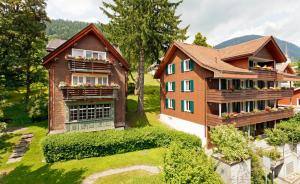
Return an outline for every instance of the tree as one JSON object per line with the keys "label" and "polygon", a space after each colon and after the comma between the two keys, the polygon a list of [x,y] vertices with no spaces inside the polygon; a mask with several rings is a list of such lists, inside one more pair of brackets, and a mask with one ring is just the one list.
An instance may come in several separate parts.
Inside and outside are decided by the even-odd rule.
{"label": "tree", "polygon": [[25,85],[26,87],[25,103],[28,104],[31,91],[31,84],[41,78],[41,67],[40,65],[42,58],[45,54],[44,48],[45,48],[47,40],[45,32],[46,28],[46,24],[49,20],[45,10],[46,4],[44,0],[0,0],[0,35],[1,33],[0,42],[1,47],[0,54],[0,72],[5,76],[6,82],[9,81],[14,84],[15,81],[8,80],[11,77],[16,78],[19,83],[12,86],[16,87]]}
{"label": "tree", "polygon": [[177,7],[182,3],[182,1],[176,2],[170,2],[167,0],[156,0],[158,1],[151,0],[147,1],[139,0],[113,0],[112,4],[108,2],[103,2],[103,6],[101,8],[110,20],[109,24],[106,26],[110,33],[109,39],[119,45],[122,52],[133,68],[137,68],[137,73],[138,75],[136,84],[138,91],[138,113],[141,115],[144,111],[144,74],[145,64],[158,60],[168,47],[171,42],[175,40],[182,40],[186,39],[186,33],[188,26],[182,29],[178,28],[181,21],[179,16],[175,15]]}
{"label": "tree", "polygon": [[197,45],[211,48],[213,46],[211,46],[208,44],[207,44],[206,40],[207,42],[207,38],[204,36],[199,32],[195,35],[195,38],[193,42],[193,44]]}

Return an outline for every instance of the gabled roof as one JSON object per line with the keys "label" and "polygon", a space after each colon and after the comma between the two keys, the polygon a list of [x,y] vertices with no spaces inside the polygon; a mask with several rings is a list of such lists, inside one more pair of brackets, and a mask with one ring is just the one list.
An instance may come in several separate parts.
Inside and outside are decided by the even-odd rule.
{"label": "gabled roof", "polygon": [[94,24],[90,24],[82,30],[71,38],[58,47],[53,51],[47,55],[43,58],[43,65],[45,65],[52,61],[54,58],[68,48],[72,46],[81,39],[88,34],[91,33],[95,34],[95,35],[107,48],[123,65],[128,71],[129,69],[129,65],[126,61],[121,55],[109,42],[98,29]]}
{"label": "gabled roof", "polygon": [[285,62],[287,59],[282,51],[279,47],[275,40],[272,36],[266,36],[254,40],[231,46],[220,49],[217,49],[220,51],[221,55],[221,59],[225,61],[226,60],[235,59],[233,58],[242,57],[255,56],[258,52],[268,44],[269,44],[279,53],[280,53],[278,56],[277,61],[281,62]]}
{"label": "gabled roof", "polygon": [[295,74],[296,73],[294,69],[292,68],[290,64],[285,62],[286,63],[277,63],[276,66],[276,70],[279,72],[284,72],[287,68],[290,74]]}
{"label": "gabled roof", "polygon": [[163,71],[169,60],[176,49],[180,50],[202,67],[214,72],[216,76],[220,76],[224,73],[234,73],[244,75],[248,75],[251,79],[251,75],[255,75],[249,70],[236,67],[226,62],[224,62],[233,59],[245,57],[254,56],[265,46],[270,43],[274,49],[276,49],[279,53],[281,61],[285,61],[286,59],[284,55],[277,44],[272,36],[268,36],[264,37],[244,43],[220,49],[209,48],[180,42],[174,42],[169,48],[154,77],[158,78]]}
{"label": "gabled roof", "polygon": [[46,50],[49,52],[51,52],[61,45],[65,42],[66,42],[66,40],[58,39],[53,39],[49,41],[46,47]]}

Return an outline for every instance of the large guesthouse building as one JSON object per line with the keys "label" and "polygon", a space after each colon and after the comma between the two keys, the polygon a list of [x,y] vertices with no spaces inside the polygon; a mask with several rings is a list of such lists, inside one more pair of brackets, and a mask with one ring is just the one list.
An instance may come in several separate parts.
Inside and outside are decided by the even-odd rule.
{"label": "large guesthouse building", "polygon": [[108,42],[108,41],[96,27],[95,25],[91,24],[68,40],[64,42],[58,47],[52,50],[43,60],[43,64],[48,71],[49,77],[49,132],[87,131],[109,129],[117,128],[125,126],[126,99],[127,91],[127,83],[129,66],[116,48]]}
{"label": "large guesthouse building", "polygon": [[235,123],[235,126],[253,136],[263,134],[264,129],[270,127],[274,127],[279,120],[289,118],[294,115],[294,109],[287,107],[278,107],[278,100],[283,99],[290,99],[293,95],[293,89],[290,87],[281,87],[280,84],[287,81],[299,81],[299,77],[296,76],[292,70],[281,71],[276,68],[281,63],[285,63],[287,59],[272,36],[269,36],[221,49],[208,48],[195,45],[178,42],[173,43],[168,50],[154,77],[161,80],[161,109],[160,120],[177,129],[194,134],[200,137],[204,145],[207,144],[209,130],[213,127],[222,124],[228,124]]}

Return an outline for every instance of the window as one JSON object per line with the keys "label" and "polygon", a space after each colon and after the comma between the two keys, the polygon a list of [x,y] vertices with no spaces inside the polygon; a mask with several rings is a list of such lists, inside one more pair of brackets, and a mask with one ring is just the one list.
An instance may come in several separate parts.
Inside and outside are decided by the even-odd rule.
{"label": "window", "polygon": [[174,109],[175,111],[175,99],[171,99],[167,98],[166,101],[166,108],[170,109]]}
{"label": "window", "polygon": [[266,101],[261,100],[257,101],[257,108],[260,110],[264,110],[265,108],[265,102]]}
{"label": "window", "polygon": [[88,105],[73,105],[69,106],[69,121],[72,122],[76,122],[81,121],[98,119],[109,118],[111,117],[111,104],[90,104]]}
{"label": "window", "polygon": [[250,89],[254,87],[254,84],[252,80],[246,80],[246,88]]}
{"label": "window", "polygon": [[97,59],[106,60],[106,52],[96,51],[89,50],[77,49],[72,49],[72,56],[74,57],[78,57],[89,58],[87,59],[92,58]]}
{"label": "window", "polygon": [[254,61],[253,60],[249,60],[249,68],[253,68],[254,66]]}
{"label": "window", "polygon": [[181,110],[184,112],[189,112],[193,113],[194,111],[194,102],[193,101],[183,100],[181,102]]}
{"label": "window", "polygon": [[73,76],[72,83],[74,86],[78,85],[78,76]]}
{"label": "window", "polygon": [[224,103],[222,103],[221,106],[221,113],[224,113],[229,112],[228,108],[228,104]]}
{"label": "window", "polygon": [[221,79],[221,90],[226,90],[227,88],[227,80],[225,79]]}
{"label": "window", "polygon": [[175,91],[175,82],[167,82],[166,85],[166,90],[167,92],[171,92]]}
{"label": "window", "polygon": [[95,77],[86,77],[86,83],[91,85],[95,85]]}
{"label": "window", "polygon": [[98,83],[96,84],[103,85],[108,85],[108,79],[105,75],[105,77],[98,77]]}
{"label": "window", "polygon": [[181,86],[182,84],[181,88],[182,86],[182,91],[185,92],[190,92],[188,91],[193,92],[194,88],[194,84],[193,80],[183,80]]}
{"label": "window", "polygon": [[252,101],[247,101],[246,104],[246,112],[252,112],[254,109],[254,102]]}
{"label": "window", "polygon": [[193,61],[190,59],[186,59],[188,60],[183,60],[181,63],[181,70],[182,72],[191,71],[193,70]]}
{"label": "window", "polygon": [[232,111],[235,112],[240,113],[241,111],[241,106],[240,102],[233,102],[232,105]]}
{"label": "window", "polygon": [[300,98],[297,98],[297,106],[300,106]]}
{"label": "window", "polygon": [[174,74],[175,72],[175,64],[168,64],[167,69],[167,74]]}
{"label": "window", "polygon": [[238,79],[233,79],[232,82],[233,88],[238,90],[241,89],[241,81]]}

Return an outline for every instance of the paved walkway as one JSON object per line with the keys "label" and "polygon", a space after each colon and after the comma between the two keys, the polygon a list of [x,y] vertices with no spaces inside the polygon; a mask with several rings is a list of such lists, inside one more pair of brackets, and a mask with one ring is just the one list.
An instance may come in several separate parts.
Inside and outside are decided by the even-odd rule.
{"label": "paved walkway", "polygon": [[92,184],[98,179],[103,177],[126,172],[138,170],[143,170],[151,173],[156,174],[160,173],[160,168],[156,166],[142,165],[137,165],[135,166],[126,167],[122,168],[112,169],[101,172],[96,173],[89,176],[82,181],[82,184]]}
{"label": "paved walkway", "polygon": [[19,143],[15,148],[13,152],[9,158],[7,162],[8,163],[12,163],[21,161],[21,160],[23,156],[27,150],[30,143],[32,139],[33,135],[32,133],[26,133],[21,136],[21,139]]}

